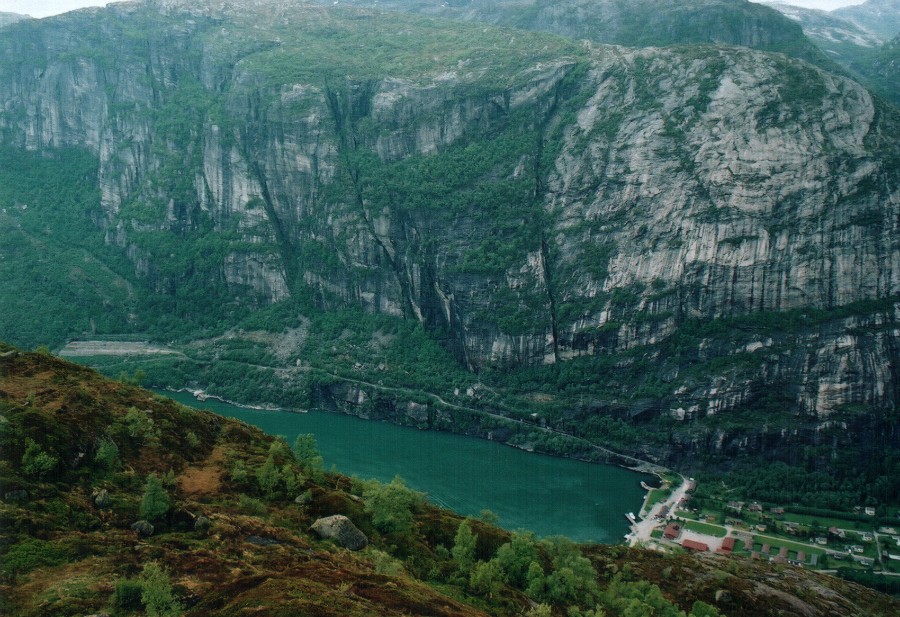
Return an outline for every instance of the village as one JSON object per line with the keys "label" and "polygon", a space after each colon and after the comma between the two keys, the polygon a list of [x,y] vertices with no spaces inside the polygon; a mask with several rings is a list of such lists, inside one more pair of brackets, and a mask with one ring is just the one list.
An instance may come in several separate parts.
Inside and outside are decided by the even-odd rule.
{"label": "village", "polygon": [[627,515],[633,526],[626,538],[630,545],[641,545],[654,550],[667,552],[683,550],[727,556],[735,555],[824,571],[843,569],[900,577],[900,514],[879,513],[874,507],[858,507],[852,512],[802,513],[777,505],[750,502],[702,499],[702,508],[695,498],[696,480],[672,473],[661,474],[662,486],[649,489],[639,516]]}

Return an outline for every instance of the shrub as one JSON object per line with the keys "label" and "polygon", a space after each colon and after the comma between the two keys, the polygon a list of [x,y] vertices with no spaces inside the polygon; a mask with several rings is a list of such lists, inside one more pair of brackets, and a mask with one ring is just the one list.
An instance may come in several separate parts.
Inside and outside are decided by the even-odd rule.
{"label": "shrub", "polygon": [[265,462],[257,472],[257,481],[260,489],[267,499],[272,499],[277,495],[278,489],[281,482],[281,476],[275,463],[273,455],[270,453]]}
{"label": "shrub", "polygon": [[527,585],[527,576],[530,564],[538,560],[538,555],[534,534],[529,532],[513,534],[511,542],[502,545],[497,552],[494,559],[504,572],[509,582],[519,588],[524,589]]}
{"label": "shrub", "polygon": [[261,501],[245,495],[240,495],[237,506],[242,513],[253,516],[259,516],[264,515],[267,511],[267,506]]}
{"label": "shrub", "polygon": [[66,562],[69,557],[66,551],[50,542],[37,539],[29,538],[10,547],[0,559],[0,574],[7,579],[13,579],[18,575],[27,573],[40,567],[59,565]]}
{"label": "shrub", "polygon": [[142,585],[140,581],[132,579],[118,579],[114,585],[113,602],[115,608],[125,611],[130,611],[139,610],[142,606],[141,595],[142,597]]}
{"label": "shrub", "polygon": [[185,437],[187,443],[190,448],[195,449],[199,447],[201,443],[200,440],[194,432],[189,430],[186,434]]}
{"label": "shrub", "polygon": [[56,468],[58,462],[57,458],[43,451],[39,444],[30,438],[26,438],[26,450],[22,458],[22,470],[27,475],[39,479],[43,478]]}
{"label": "shrub", "polygon": [[234,462],[230,471],[230,476],[231,480],[237,483],[243,483],[247,481],[249,476],[249,469],[245,461],[239,459]]}
{"label": "shrub", "polygon": [[403,565],[397,560],[388,554],[380,550],[371,547],[367,552],[369,559],[377,573],[382,575],[395,577],[403,575],[405,572]]}

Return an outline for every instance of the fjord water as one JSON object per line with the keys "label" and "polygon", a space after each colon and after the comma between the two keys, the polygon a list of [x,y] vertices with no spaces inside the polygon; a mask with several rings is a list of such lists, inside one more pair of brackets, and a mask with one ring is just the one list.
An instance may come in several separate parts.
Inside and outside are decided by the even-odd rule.
{"label": "fjord water", "polygon": [[333,413],[314,411],[303,413],[246,409],[211,399],[202,402],[185,393],[165,393],[185,405],[202,408],[255,425],[270,434],[285,436],[290,444],[301,432],[314,434],[328,470],[333,466],[344,474],[389,481],[398,474],[413,488],[426,493],[431,501],[465,515],[477,515],[486,508],[499,516],[500,525],[510,530],[528,529],[541,536],[561,534],[579,541],[619,543],[628,529],[625,513],[639,510],[644,494],[639,482],[648,476],[614,466],[594,464],[530,453],[490,441],[432,431],[425,431]]}

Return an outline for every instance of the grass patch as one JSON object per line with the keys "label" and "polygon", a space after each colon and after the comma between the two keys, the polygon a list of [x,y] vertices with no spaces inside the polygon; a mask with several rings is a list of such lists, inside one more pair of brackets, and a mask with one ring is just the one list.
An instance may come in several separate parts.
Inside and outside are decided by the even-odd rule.
{"label": "grass patch", "polygon": [[754,549],[757,544],[762,545],[767,543],[770,547],[769,555],[777,554],[779,548],[785,547],[794,552],[802,551],[809,555],[813,554],[822,555],[826,553],[824,549],[815,546],[794,542],[776,537],[762,536],[758,535],[754,537]]}
{"label": "grass patch", "polygon": [[649,510],[657,503],[664,500],[666,498],[671,494],[671,490],[667,489],[657,488],[650,491],[647,496],[645,508]]}
{"label": "grass patch", "polygon": [[687,520],[684,524],[685,529],[696,532],[717,537],[725,537],[727,533],[726,528],[698,521]]}

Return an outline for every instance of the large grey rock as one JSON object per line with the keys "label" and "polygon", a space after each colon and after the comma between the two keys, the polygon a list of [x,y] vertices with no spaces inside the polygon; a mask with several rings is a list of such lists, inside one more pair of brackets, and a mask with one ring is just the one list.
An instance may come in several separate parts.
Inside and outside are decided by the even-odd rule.
{"label": "large grey rock", "polygon": [[27,490],[21,489],[11,491],[4,493],[4,500],[8,503],[16,503],[25,501],[29,498],[29,494]]}
{"label": "large grey rock", "polygon": [[99,508],[103,508],[108,506],[110,502],[109,492],[105,489],[100,489],[94,493],[93,498],[94,504]]}
{"label": "large grey rock", "polygon": [[194,523],[194,530],[200,533],[207,533],[211,527],[211,521],[207,516],[201,515],[197,517]]}
{"label": "large grey rock", "polygon": [[154,526],[146,520],[140,520],[131,525],[131,529],[136,532],[143,537],[147,537],[151,536],[154,532]]}
{"label": "large grey rock", "polygon": [[316,520],[311,527],[322,539],[332,539],[340,545],[347,549],[355,551],[360,550],[366,547],[368,543],[368,538],[345,515],[334,515]]}

